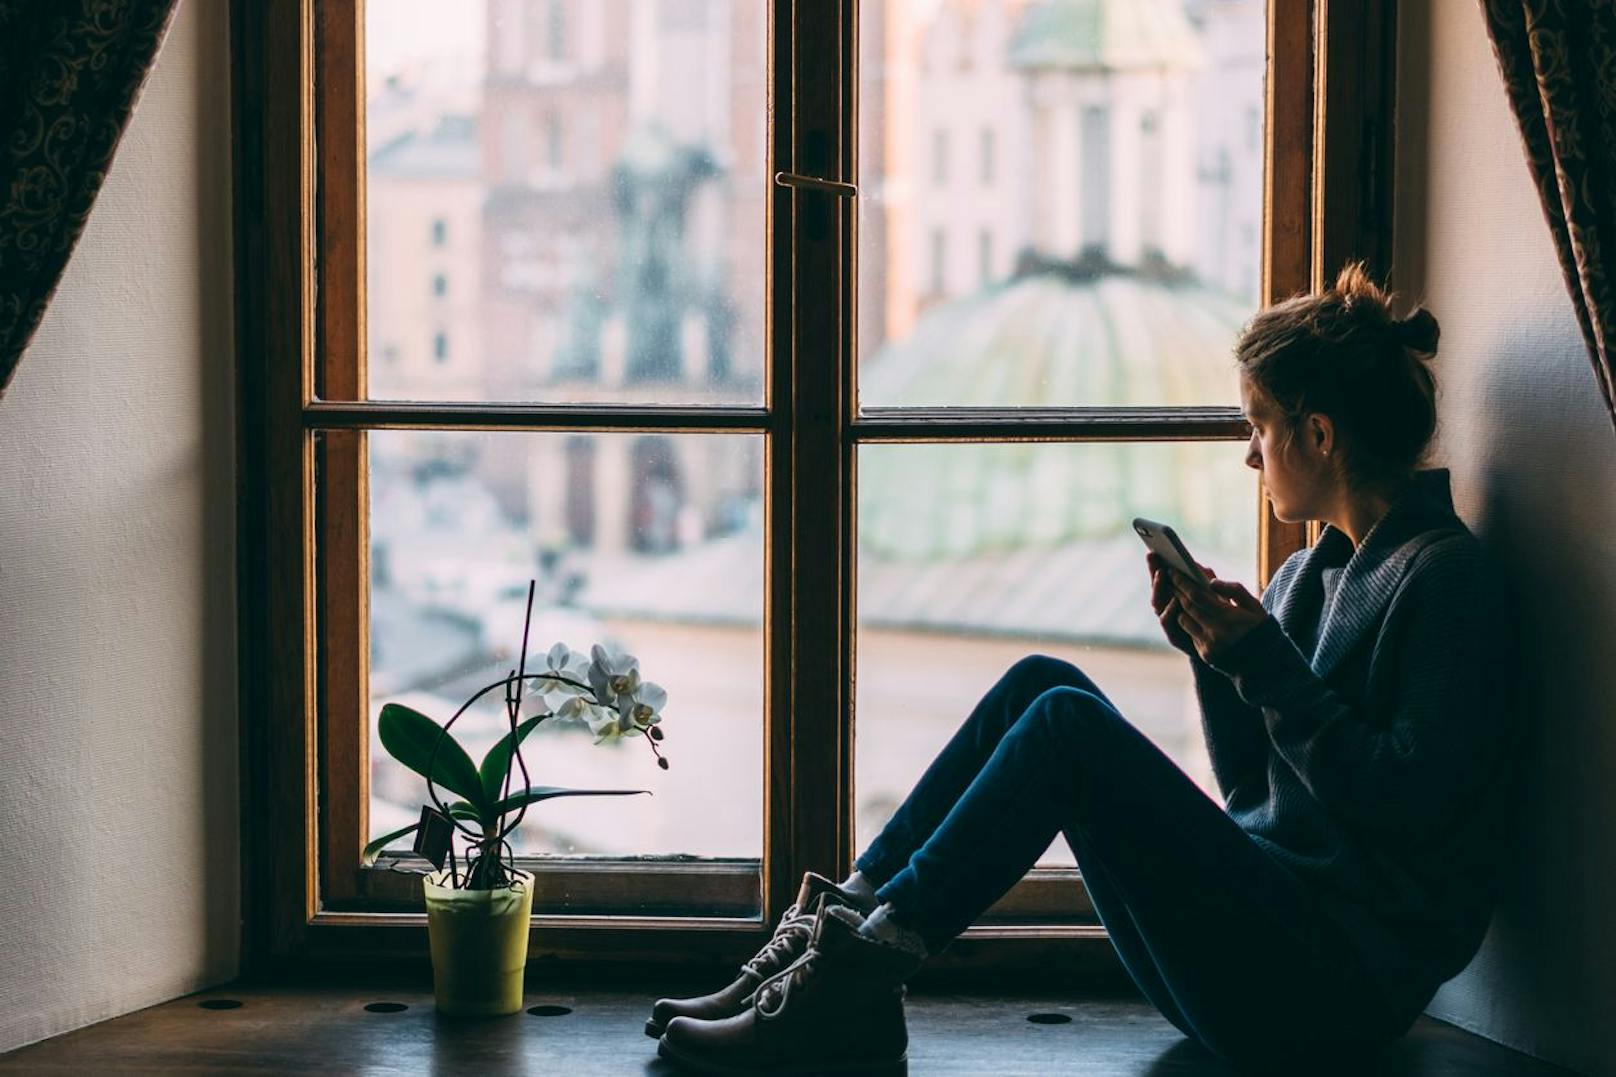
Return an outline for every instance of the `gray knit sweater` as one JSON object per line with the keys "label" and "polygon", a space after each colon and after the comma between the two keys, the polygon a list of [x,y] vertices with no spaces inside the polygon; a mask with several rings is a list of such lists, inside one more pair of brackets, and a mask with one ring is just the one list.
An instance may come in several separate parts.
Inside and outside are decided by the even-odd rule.
{"label": "gray knit sweater", "polygon": [[1344,926],[1395,1013],[1412,1021],[1442,982],[1461,971],[1480,946],[1494,903],[1496,848],[1514,784],[1510,757],[1517,737],[1502,590],[1473,536],[1453,512],[1447,471],[1425,471],[1354,549],[1346,533],[1327,527],[1317,545],[1289,557],[1261,597],[1271,616],[1209,665],[1192,658],[1211,763],[1229,815],[1269,853],[1310,885],[1328,912]]}

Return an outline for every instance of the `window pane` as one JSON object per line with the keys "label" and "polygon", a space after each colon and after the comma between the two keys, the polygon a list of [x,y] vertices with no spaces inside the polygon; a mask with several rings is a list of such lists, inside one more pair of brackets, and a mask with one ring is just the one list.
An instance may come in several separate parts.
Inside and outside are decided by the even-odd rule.
{"label": "window pane", "polygon": [[[1102,4],[1087,0],[865,0],[860,9],[860,403],[872,406],[1125,406],[1235,404],[1239,396],[1230,351],[1239,327],[1257,309],[1261,262],[1263,76],[1266,31],[1264,0],[1140,0]],[[949,160],[975,147],[979,161]]]}
{"label": "window pane", "polygon": [[[762,0],[486,0],[445,5],[427,0],[370,0],[366,3],[368,386],[372,398],[568,402],[756,404],[762,401],[765,260],[766,6]],[[440,276],[455,283],[442,293],[429,286]],[[443,357],[434,342],[446,337],[454,347]]]}
{"label": "window pane", "polygon": [[[645,677],[667,688],[663,749],[672,766],[660,771],[648,745],[638,738],[596,746],[588,730],[574,723],[546,720],[526,742],[524,754],[534,785],[651,790],[653,797],[557,799],[532,807],[513,840],[517,854],[685,854],[758,858],[762,844],[763,589],[762,440],[754,435],[486,434],[392,431],[370,433],[371,837],[413,823],[426,796],[424,781],[393,760],[376,739],[375,722],[384,703],[400,701],[443,723],[475,691],[516,667],[529,578],[538,580],[528,668],[557,640],[586,653],[593,643],[616,643],[639,658]],[[455,725],[454,732],[476,761],[504,732],[500,701],[492,696]]]}
{"label": "window pane", "polygon": [[[1151,608],[1144,548],[1128,524],[1136,514],[1171,524],[1199,561],[1254,588],[1257,508],[1256,476],[1244,467],[1241,443],[865,445],[859,455],[856,825],[860,851],[870,842],[984,692],[1021,656],[1040,652],[1069,660],[1091,676],[1124,715],[1206,790],[1214,790],[1186,657],[1167,646]],[[1047,863],[1073,863],[1063,838],[1044,859]]]}

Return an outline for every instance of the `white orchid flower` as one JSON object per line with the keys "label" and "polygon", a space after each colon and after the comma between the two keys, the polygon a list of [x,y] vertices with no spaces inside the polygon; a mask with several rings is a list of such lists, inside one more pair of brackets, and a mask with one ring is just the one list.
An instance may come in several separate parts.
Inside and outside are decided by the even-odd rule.
{"label": "white orchid flower", "polygon": [[555,713],[558,718],[575,720],[586,725],[599,735],[602,726],[608,723],[616,724],[617,714],[611,709],[597,704],[584,697],[575,695],[567,698]]}
{"label": "white orchid flower", "polygon": [[536,690],[541,693],[552,711],[559,711],[567,699],[581,695],[586,690],[578,685],[587,683],[589,660],[585,655],[571,650],[565,643],[558,642],[547,652],[543,673],[553,675],[536,681]]}
{"label": "white orchid flower", "polygon": [[625,732],[640,732],[661,721],[660,711],[666,702],[667,695],[664,689],[653,682],[640,682],[633,694],[618,698],[618,710]]}
{"label": "white orchid flower", "polygon": [[588,671],[588,680],[599,703],[613,707],[621,696],[633,694],[639,683],[638,672],[638,659],[616,648],[609,649],[597,643],[591,650],[592,659]]}
{"label": "white orchid flower", "polygon": [[588,672],[589,658],[583,654],[572,651],[564,642],[557,642],[548,651],[545,661],[545,671],[551,673],[582,680]]}

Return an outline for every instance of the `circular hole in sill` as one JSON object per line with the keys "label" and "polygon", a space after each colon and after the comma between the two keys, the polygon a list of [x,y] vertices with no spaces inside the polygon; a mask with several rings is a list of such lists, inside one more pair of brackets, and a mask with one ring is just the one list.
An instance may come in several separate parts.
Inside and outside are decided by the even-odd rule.
{"label": "circular hole in sill", "polygon": [[228,998],[213,998],[200,1001],[198,1007],[209,1010],[228,1010],[240,1008],[244,1005],[240,1000]]}
{"label": "circular hole in sill", "polygon": [[547,1004],[543,1005],[536,1005],[527,1009],[527,1013],[534,1016],[547,1017],[563,1016],[573,1012],[570,1007],[560,1005]]}
{"label": "circular hole in sill", "polygon": [[1032,1023],[1049,1025],[1070,1023],[1072,1019],[1069,1015],[1061,1013],[1042,1012],[1028,1015],[1027,1020]]}
{"label": "circular hole in sill", "polygon": [[387,1014],[403,1012],[409,1008],[406,1004],[394,1002],[374,1002],[366,1004],[363,1008],[366,1012]]}

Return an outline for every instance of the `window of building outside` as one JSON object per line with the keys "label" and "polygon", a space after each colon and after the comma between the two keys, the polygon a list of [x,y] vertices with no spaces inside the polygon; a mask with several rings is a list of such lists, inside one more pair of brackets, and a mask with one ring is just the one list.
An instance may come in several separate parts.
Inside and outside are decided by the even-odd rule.
{"label": "window of building outside", "polygon": [[547,54],[550,60],[559,61],[566,58],[567,43],[566,0],[548,0],[548,17],[546,25]]}
{"label": "window of building outside", "polygon": [[947,243],[948,235],[946,229],[942,227],[932,229],[930,247],[930,290],[933,295],[941,295],[945,293],[947,280]]}
{"label": "window of building outside", "polygon": [[[1258,304],[1264,149],[1248,132],[1263,103],[1263,0],[1133,0],[1146,14],[1091,26],[1060,16],[1069,5],[1018,0],[866,0],[861,6],[857,390],[863,409],[1213,407],[1239,403],[1230,345]],[[768,6],[756,0],[504,0],[436,6],[405,0],[366,0],[365,40],[369,354],[392,357],[382,339],[432,340],[436,368],[409,357],[369,370],[371,399],[608,405],[763,406],[766,365]],[[374,717],[390,701],[443,717],[512,663],[529,578],[537,579],[536,645],[617,643],[668,689],[668,772],[635,744],[594,747],[587,732],[547,722],[533,738],[536,783],[655,789],[655,800],[558,800],[531,814],[515,836],[517,853],[756,859],[762,855],[767,478],[759,432],[384,429],[368,432],[369,833],[378,836],[416,819],[421,785],[378,745]],[[857,445],[855,826],[859,848],[872,838],[981,692],[1019,656],[1041,651],[1077,662],[1163,751],[1212,791],[1187,663],[1160,638],[1131,517],[1167,519],[1223,575],[1255,584],[1257,488],[1236,441],[989,440]],[[441,328],[416,324],[430,312],[389,298],[418,286],[422,236],[442,249],[453,226],[455,296]],[[563,115],[589,116],[560,186],[508,166],[510,124],[544,128],[551,167],[560,166]],[[950,131],[978,132],[981,188],[957,193],[947,184]],[[458,726],[474,758],[501,733],[493,706]],[[977,237],[979,273],[948,272],[948,233]],[[566,51],[571,62],[541,78],[510,77]],[[925,64],[927,55],[970,55],[970,64]],[[1044,862],[1072,863],[1062,839]],[[1225,160],[1222,179],[1197,164]],[[546,34],[520,32],[538,14]]]}
{"label": "window of building outside", "polygon": [[545,118],[546,152],[548,165],[552,172],[559,172],[563,165],[564,148],[562,119],[559,115],[552,113]]}

